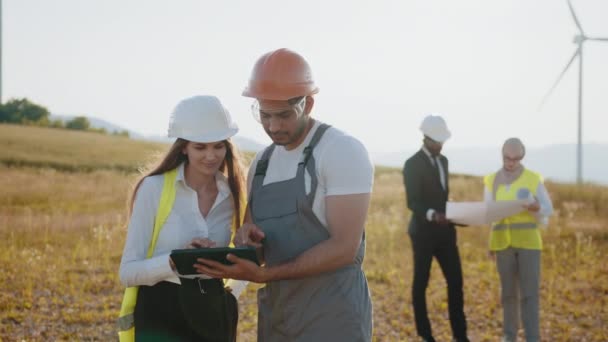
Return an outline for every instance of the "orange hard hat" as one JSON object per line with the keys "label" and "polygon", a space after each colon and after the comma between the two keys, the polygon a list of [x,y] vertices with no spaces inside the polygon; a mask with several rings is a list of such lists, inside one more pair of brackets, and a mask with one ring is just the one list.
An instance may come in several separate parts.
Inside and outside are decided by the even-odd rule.
{"label": "orange hard hat", "polygon": [[254,67],[247,87],[246,87],[241,95],[258,99],[273,100],[287,100],[297,97],[310,95],[318,93],[319,89],[315,84],[312,75],[311,68],[305,59],[297,53],[288,49],[283,48],[266,53],[259,58]]}

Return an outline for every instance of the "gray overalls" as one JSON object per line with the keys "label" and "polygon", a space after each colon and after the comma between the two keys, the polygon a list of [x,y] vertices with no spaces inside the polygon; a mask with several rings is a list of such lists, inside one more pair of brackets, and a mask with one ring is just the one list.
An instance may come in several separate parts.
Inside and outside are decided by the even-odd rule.
{"label": "gray overalls", "polygon": [[[305,341],[319,342],[330,341],[371,341],[372,329],[372,307],[366,278],[361,268],[365,250],[365,236],[363,235],[354,263],[331,272],[294,280],[283,280],[270,282],[263,288],[258,291],[258,341],[268,342]],[[265,185],[263,183],[270,157],[275,146],[274,144],[267,148],[258,162],[251,189],[250,206],[254,223],[264,231],[265,237],[263,244],[266,265],[271,266],[283,263],[295,258],[303,252],[329,238],[328,230],[313,213],[312,206],[318,183],[313,154],[313,149],[329,126],[323,123],[318,128],[309,144],[304,150],[295,178]],[[307,196],[305,189],[305,169],[310,175],[310,192]]]}

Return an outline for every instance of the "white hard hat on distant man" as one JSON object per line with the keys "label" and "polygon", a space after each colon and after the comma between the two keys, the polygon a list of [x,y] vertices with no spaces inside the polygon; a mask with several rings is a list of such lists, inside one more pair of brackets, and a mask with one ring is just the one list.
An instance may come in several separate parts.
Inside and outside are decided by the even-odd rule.
{"label": "white hard hat on distant man", "polygon": [[424,118],[421,124],[420,129],[424,135],[438,142],[443,143],[451,137],[451,133],[448,129],[445,120],[441,116],[437,115],[429,115]]}

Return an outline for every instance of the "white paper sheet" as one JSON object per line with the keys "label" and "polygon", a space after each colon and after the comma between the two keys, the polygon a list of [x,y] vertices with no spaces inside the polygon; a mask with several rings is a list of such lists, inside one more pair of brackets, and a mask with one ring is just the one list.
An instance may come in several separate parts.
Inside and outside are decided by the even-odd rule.
{"label": "white paper sheet", "polygon": [[455,223],[470,225],[486,225],[487,208],[489,206],[484,202],[447,202],[446,207],[446,218]]}
{"label": "white paper sheet", "polygon": [[487,225],[518,213],[524,210],[523,206],[531,201],[527,199],[521,200],[490,202],[447,202],[446,211],[446,218],[455,223],[469,225]]}

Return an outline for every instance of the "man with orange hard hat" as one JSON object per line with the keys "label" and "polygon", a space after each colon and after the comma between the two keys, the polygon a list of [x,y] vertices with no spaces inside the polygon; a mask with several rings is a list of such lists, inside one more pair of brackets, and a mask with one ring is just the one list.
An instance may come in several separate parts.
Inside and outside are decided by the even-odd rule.
{"label": "man with orange hard hat", "polygon": [[235,264],[228,266],[202,259],[198,271],[216,277],[248,280],[267,285],[258,291],[258,340],[266,342],[282,341],[372,341],[372,305],[366,278],[361,268],[365,251],[365,236],[364,229],[373,183],[373,167],[366,149],[357,139],[312,118],[311,113],[315,101],[313,95],[319,91],[313,80],[310,66],[303,57],[289,49],[279,49],[265,54],[255,63],[249,83],[243,92],[244,96],[254,98],[253,113],[274,143],[256,155],[248,173],[249,203],[244,225],[238,230],[234,241],[237,246],[255,246],[262,252],[265,262],[264,268],[233,255],[227,258]]}

